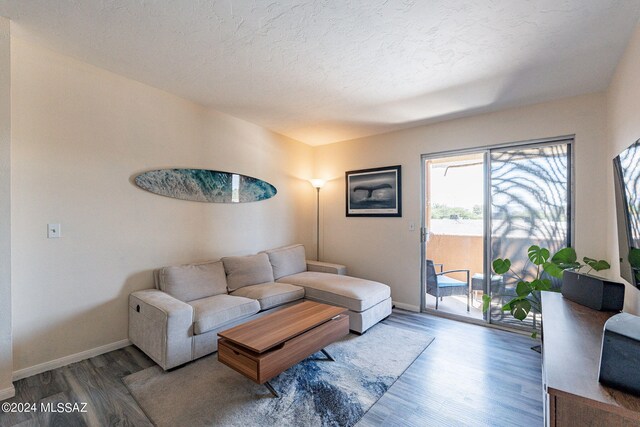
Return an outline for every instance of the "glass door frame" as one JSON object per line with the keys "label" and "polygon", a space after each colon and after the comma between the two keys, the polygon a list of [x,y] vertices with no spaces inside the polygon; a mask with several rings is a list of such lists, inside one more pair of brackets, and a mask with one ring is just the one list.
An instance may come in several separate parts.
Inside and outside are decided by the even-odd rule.
{"label": "glass door frame", "polygon": [[442,151],[420,155],[421,181],[420,189],[421,211],[420,248],[421,265],[420,284],[420,312],[476,324],[494,327],[500,329],[519,330],[492,323],[490,315],[481,320],[457,314],[444,312],[426,307],[426,273],[427,239],[429,232],[426,227],[426,205],[427,185],[426,162],[432,159],[469,154],[483,154],[484,160],[483,175],[484,185],[484,199],[483,220],[484,224],[483,247],[483,263],[484,289],[489,289],[487,282],[490,276],[486,274],[492,270],[490,257],[491,251],[491,234],[492,228],[491,209],[492,205],[491,190],[491,151],[503,149],[532,148],[560,143],[566,143],[568,147],[568,184],[569,196],[567,217],[569,222],[568,233],[569,246],[574,245],[575,227],[575,133],[556,137],[490,145],[464,149]]}

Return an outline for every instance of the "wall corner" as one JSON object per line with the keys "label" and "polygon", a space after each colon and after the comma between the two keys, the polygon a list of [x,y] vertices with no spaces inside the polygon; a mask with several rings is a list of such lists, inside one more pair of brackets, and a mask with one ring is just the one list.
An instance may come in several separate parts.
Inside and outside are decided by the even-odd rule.
{"label": "wall corner", "polygon": [[13,371],[12,344],[11,264],[11,54],[10,21],[0,16],[0,400],[8,399],[16,393],[12,383]]}

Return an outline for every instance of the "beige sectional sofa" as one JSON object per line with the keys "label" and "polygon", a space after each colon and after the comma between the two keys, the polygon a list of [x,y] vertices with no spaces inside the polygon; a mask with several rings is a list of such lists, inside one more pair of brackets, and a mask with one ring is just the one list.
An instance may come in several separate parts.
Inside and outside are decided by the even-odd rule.
{"label": "beige sectional sofa", "polygon": [[361,334],[391,313],[390,288],[382,283],[346,276],[346,266],[306,260],[304,246],[293,245],[248,256],[226,257],[216,261],[165,267],[154,272],[156,288],[134,292],[129,296],[129,339],[164,369],[170,369],[216,351],[218,332],[280,308],[300,302],[303,298],[347,308],[350,318],[350,329]]}

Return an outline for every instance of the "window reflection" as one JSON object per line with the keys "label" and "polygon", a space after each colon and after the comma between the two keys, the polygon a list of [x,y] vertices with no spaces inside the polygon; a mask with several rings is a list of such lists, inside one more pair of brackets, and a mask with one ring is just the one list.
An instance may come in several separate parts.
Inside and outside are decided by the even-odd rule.
{"label": "window reflection", "polygon": [[232,174],[232,189],[231,202],[234,203],[239,203],[240,201],[240,176],[237,174]]}

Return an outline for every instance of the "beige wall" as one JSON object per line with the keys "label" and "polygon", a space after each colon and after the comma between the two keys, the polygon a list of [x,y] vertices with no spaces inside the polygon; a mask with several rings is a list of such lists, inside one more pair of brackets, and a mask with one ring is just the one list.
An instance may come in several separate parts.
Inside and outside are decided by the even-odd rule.
{"label": "beige wall", "polygon": [[[640,27],[638,27],[633,35],[619,64],[607,94],[607,115],[609,150],[607,154],[607,161],[611,164],[612,159],[627,147],[640,138],[640,120],[638,119],[640,111],[640,82],[638,78],[640,74]],[[610,208],[608,219],[609,252],[612,260],[617,260],[619,256],[614,210],[613,175],[612,170],[606,175],[608,192],[608,204]],[[640,291],[628,284],[625,295],[625,310],[635,313],[640,315]],[[620,272],[618,263],[613,263],[616,272]]]}
{"label": "beige wall", "polygon": [[[419,236],[420,212],[420,154],[430,153],[563,135],[575,134],[575,176],[576,230],[575,245],[580,255],[587,254],[593,257],[605,257],[609,255],[606,227],[596,226],[609,220],[606,176],[612,172],[607,153],[605,129],[605,98],[603,94],[593,94],[563,100],[475,116],[316,148],[316,175],[330,180],[322,191],[322,225],[321,252],[326,260],[343,262],[349,266],[350,273],[391,284],[393,300],[407,306],[418,307],[420,303],[420,251]],[[344,171],[367,168],[402,164],[403,218],[345,218]],[[416,231],[409,231],[410,222],[416,223]]]}
{"label": "beige wall", "polygon": [[0,400],[10,397],[14,394],[12,382],[12,327],[11,284],[11,196],[10,173],[11,167],[10,156],[11,134],[11,104],[10,100],[11,80],[10,54],[11,50],[10,31],[10,22],[0,16]]}
{"label": "beige wall", "polygon": [[[14,370],[19,370],[127,339],[127,296],[132,291],[153,286],[151,270],[163,265],[249,253],[294,242],[304,243],[313,257],[314,190],[306,180],[312,175],[312,148],[238,119],[210,111],[182,99],[14,38],[11,66],[14,78],[12,82],[13,274]],[[140,171],[165,167],[190,167],[226,170],[258,177],[276,185],[279,194],[267,201],[235,205],[195,203],[162,197],[139,190],[129,180]],[[62,223],[62,239],[50,239],[46,237],[46,223]]]}
{"label": "beige wall", "polygon": [[[437,263],[442,263],[444,270],[465,269],[469,270],[470,277],[478,273],[483,274],[483,263],[484,241],[482,236],[451,235],[430,233],[428,244],[429,251],[427,257]],[[466,273],[451,273],[447,276],[466,281]]]}

